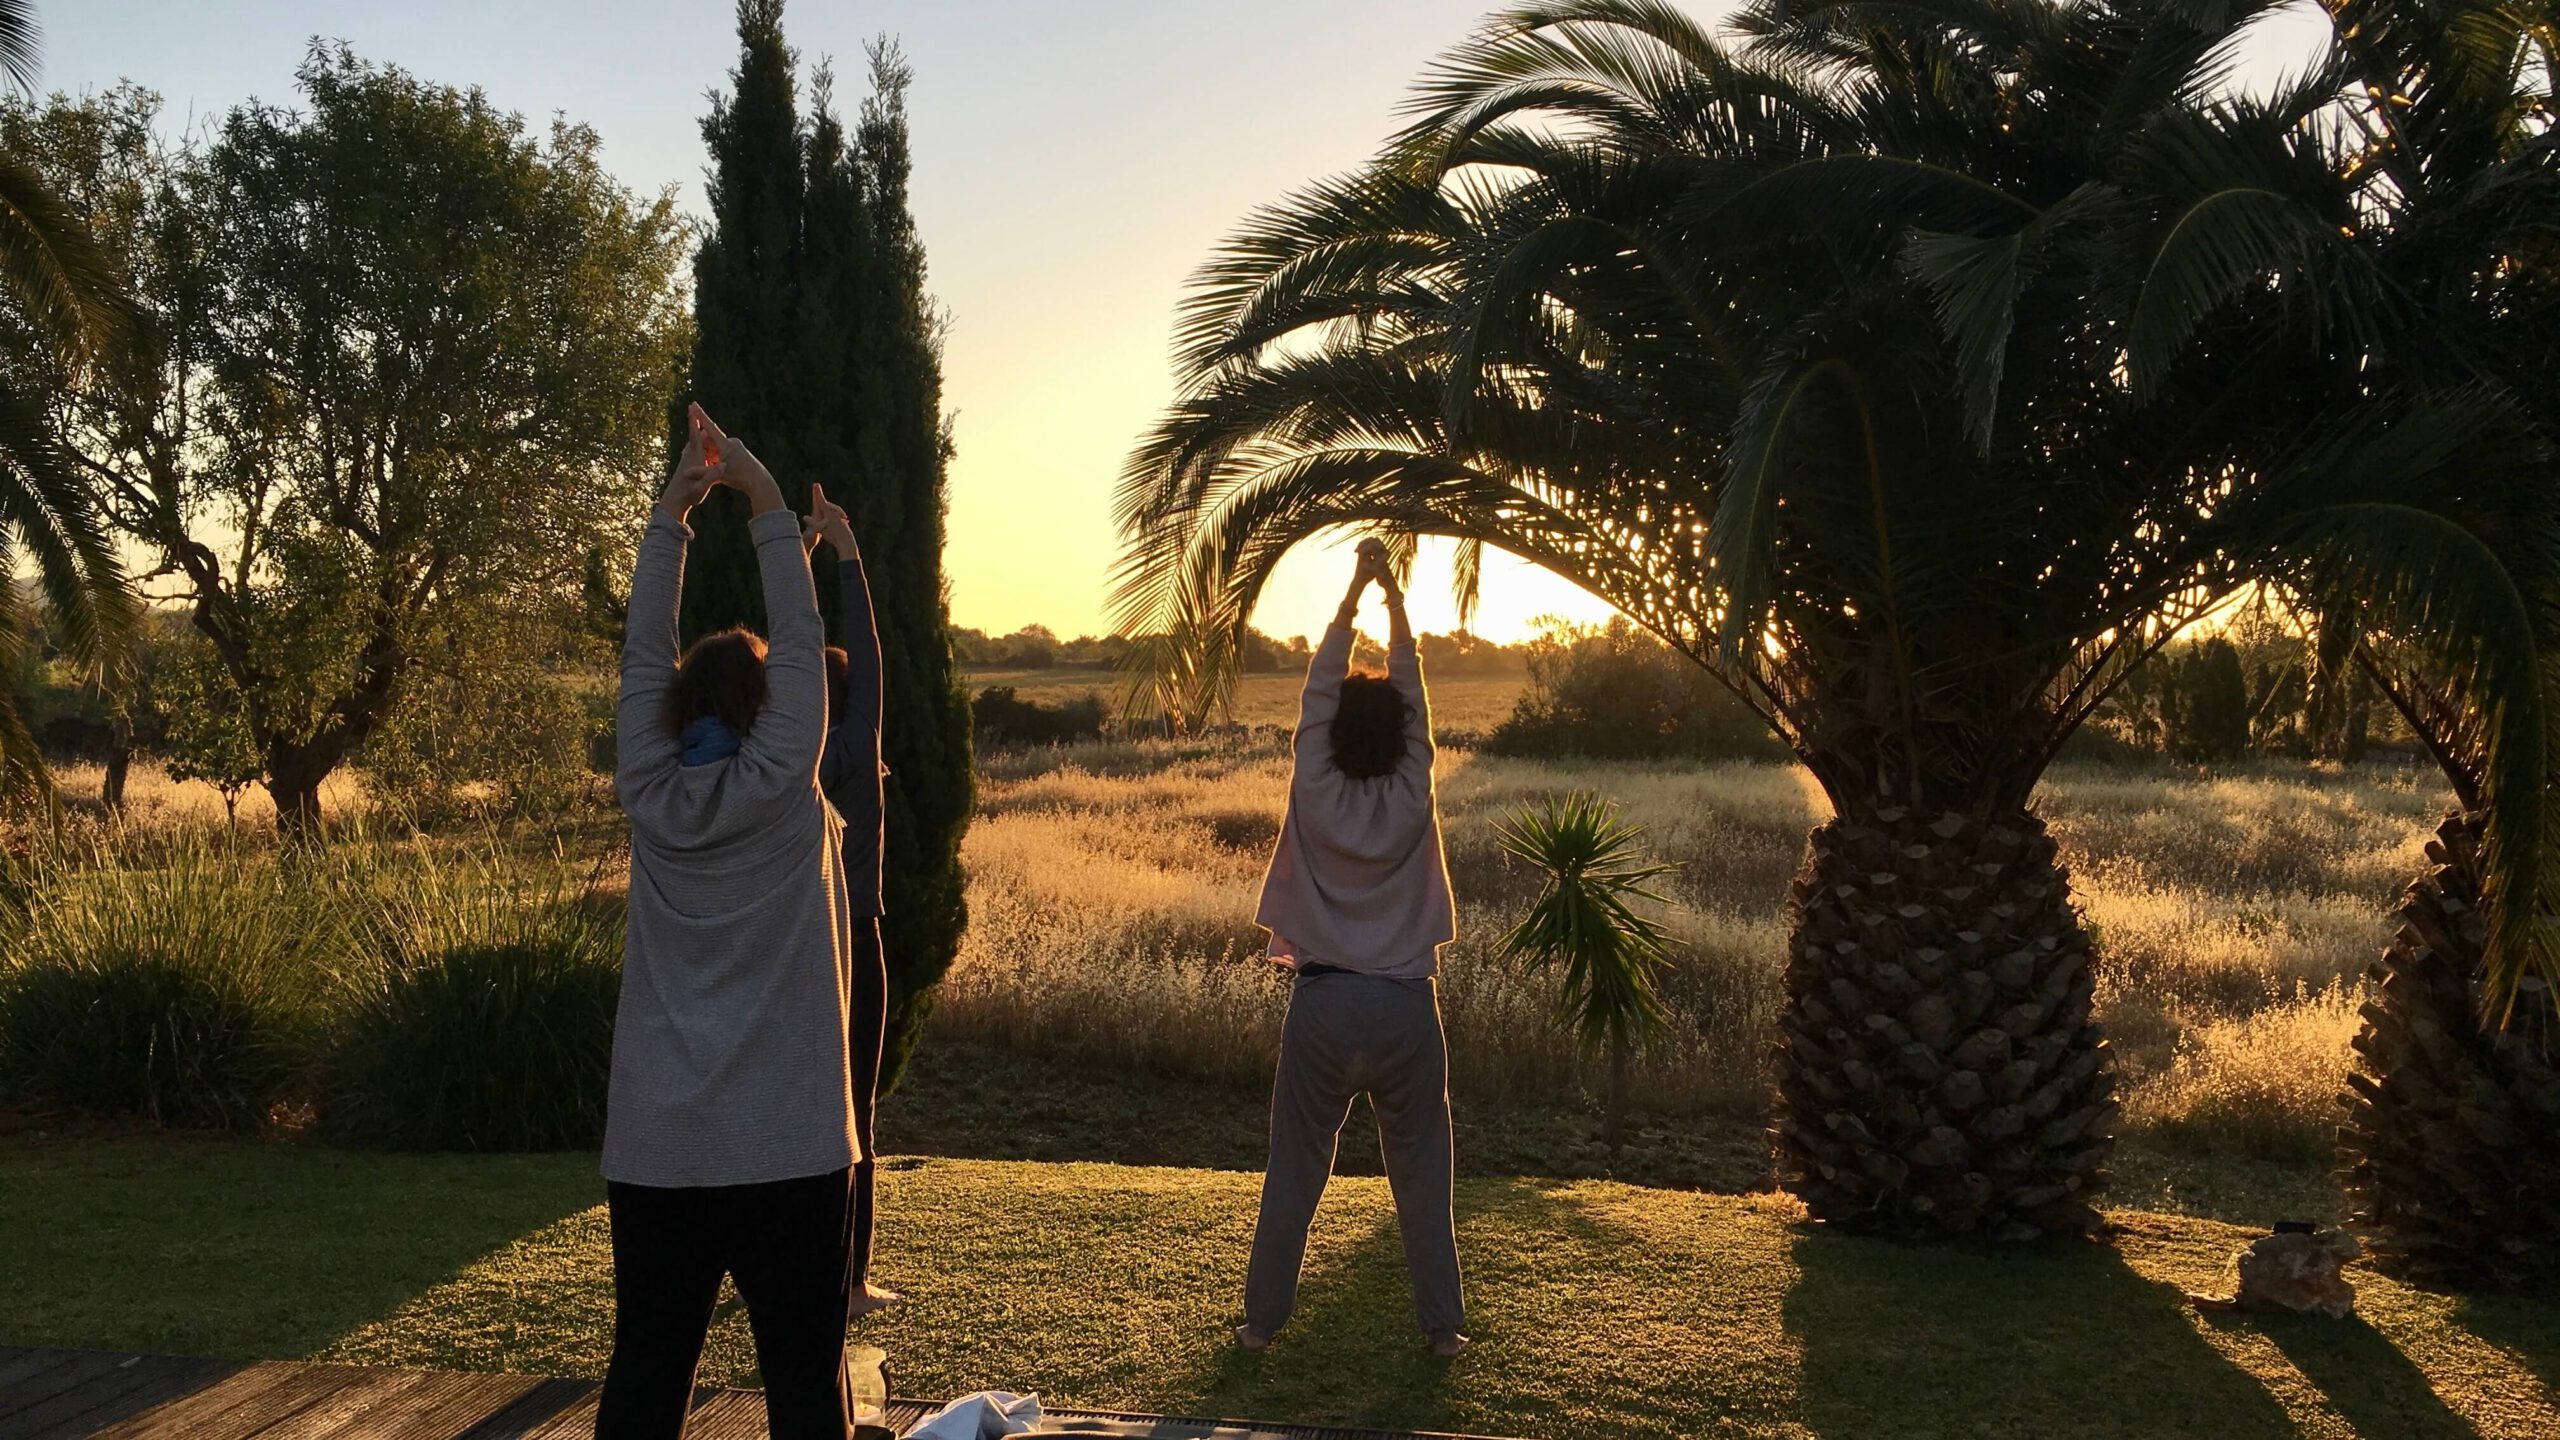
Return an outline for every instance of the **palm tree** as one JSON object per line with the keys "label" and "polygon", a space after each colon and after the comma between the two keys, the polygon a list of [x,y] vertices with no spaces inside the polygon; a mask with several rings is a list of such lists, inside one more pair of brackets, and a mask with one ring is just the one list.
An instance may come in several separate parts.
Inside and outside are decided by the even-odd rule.
{"label": "palm tree", "polygon": [[1556,1024],[1575,1032],[1586,1053],[1607,1055],[1608,1078],[1603,1136],[1613,1153],[1621,1146],[1631,1062],[1637,1043],[1666,1028],[1656,986],[1669,964],[1666,935],[1630,902],[1661,900],[1648,886],[1673,867],[1646,862],[1642,854],[1643,828],[1624,822],[1614,804],[1590,793],[1578,792],[1514,816],[1496,827],[1503,850],[1543,871],[1546,886],[1524,919],[1505,936],[1504,952],[1534,971],[1561,968]]}
{"label": "palm tree", "polygon": [[[74,653],[91,661],[107,657],[132,617],[123,575],[93,491],[79,477],[58,443],[41,386],[20,375],[0,374],[0,673],[16,674],[26,635],[24,603],[14,579],[23,558],[33,561],[39,588]],[[0,278],[20,312],[14,319],[29,331],[52,368],[70,371],[98,362],[125,331],[129,309],[114,271],[79,215],[54,192],[28,157],[0,148]],[[0,694],[0,800],[52,799],[51,779],[12,694]],[[25,0],[0,0],[0,69],[22,93],[32,93],[37,62],[35,20]]]}
{"label": "palm tree", "polygon": [[2363,656],[2378,684],[2443,764],[2458,799],[2426,848],[2428,868],[2402,892],[2394,940],[2368,974],[2374,985],[2353,1045],[2360,1062],[2348,1075],[2347,1118],[2339,1137],[2350,1192],[2379,1259],[2423,1281],[2443,1284],[2547,1285],[2560,1275],[2560,1161],[2547,1139],[2560,1124],[2560,1051],[2555,1051],[2553,991],[2539,974],[2520,977],[2505,1015],[2489,1008],[2488,923],[2484,882],[2487,817],[2479,807],[2483,784],[2480,706],[2452,676],[2371,643]]}
{"label": "palm tree", "polygon": [[[2479,537],[2558,534],[2544,444],[2517,401],[2491,383],[2346,383],[2374,330],[2408,319],[2379,298],[2339,197],[2334,78],[2315,74],[2264,100],[2216,98],[2234,34],[2264,7],[2023,0],[1822,1],[1746,11],[1730,44],[1658,0],[1555,0],[1498,16],[1424,80],[1411,123],[1377,163],[1261,211],[1206,267],[1178,327],[1187,389],[1133,457],[1122,489],[1121,619],[1181,681],[1164,695],[1196,709],[1228,674],[1255,596],[1292,544],[1338,526],[1456,540],[1462,580],[1489,543],[1572,579],[1715,672],[1794,750],[1833,803],[1795,883],[1774,1133],[1782,1179],[1819,1218],[1878,1229],[2022,1235],[2093,1227],[2117,1112],[2112,1061],[2092,1017],[2091,949],[2031,794],[2055,752],[2122,679],[2184,626],[2259,584],[2358,603],[2500,697],[2483,742],[2493,902],[2539,904],[2546,755],[2530,596],[2551,591],[2548,552]],[[2492,952],[2560,973],[2527,926],[2488,937]],[[2231,163],[2251,166],[2249,199],[2224,194]]]}
{"label": "palm tree", "polygon": [[[2552,916],[2497,893],[2491,745],[2505,709],[2529,703],[2437,661],[2356,609],[2352,597],[2330,597],[2323,650],[2348,648],[2443,768],[2457,801],[2427,848],[2429,866],[2402,894],[2394,942],[2373,968],[2341,1142],[2350,1187],[2382,1258],[2434,1283],[2548,1284],[2560,1274],[2560,1164],[2544,1140],[2560,1122],[2560,1010],[2548,975],[2521,968],[2519,947],[2495,945],[2492,930],[2521,923],[2548,933]],[[2560,145],[2553,62],[2560,18],[2547,6],[2332,0],[2334,113],[2352,161],[2333,177],[2379,286],[2421,322],[2387,327],[2362,351],[2360,384],[2425,374],[2504,380],[2547,435],[2560,424],[2560,270]],[[2529,531],[2486,535],[2483,544],[2516,550],[2519,571],[2548,564],[2531,553],[2549,538]],[[2543,610],[2539,632],[2546,656],[2560,651],[2560,630]]]}

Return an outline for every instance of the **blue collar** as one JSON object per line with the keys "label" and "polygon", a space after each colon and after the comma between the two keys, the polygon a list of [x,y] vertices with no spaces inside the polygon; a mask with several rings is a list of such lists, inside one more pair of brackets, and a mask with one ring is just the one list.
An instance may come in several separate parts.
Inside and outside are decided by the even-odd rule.
{"label": "blue collar", "polygon": [[716,715],[703,715],[687,723],[682,732],[682,765],[689,767],[707,764],[733,757],[741,748],[741,739]]}

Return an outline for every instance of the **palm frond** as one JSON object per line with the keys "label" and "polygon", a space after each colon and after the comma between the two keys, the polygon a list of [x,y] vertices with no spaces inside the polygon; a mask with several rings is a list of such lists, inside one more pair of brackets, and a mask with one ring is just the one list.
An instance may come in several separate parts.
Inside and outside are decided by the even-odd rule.
{"label": "palm frond", "polygon": [[[2560,513],[2550,482],[2551,452],[2512,406],[2491,392],[2469,391],[2420,399],[2331,424],[2255,502],[2269,520],[2263,574],[2320,608],[2353,608],[2365,630],[2426,661],[2457,690],[2470,714],[2461,721],[2478,798],[2488,814],[2481,869],[2490,918],[2486,990],[2494,1021],[2502,1021],[2527,976],[2560,985],[2560,821],[2550,809],[2560,770]],[[2261,517],[2242,511],[2232,523],[2254,529]]]}
{"label": "palm frond", "polygon": [[0,0],[0,68],[23,95],[34,96],[38,83],[41,32],[32,5],[25,0]]}
{"label": "palm frond", "polygon": [[41,407],[20,389],[0,379],[0,522],[34,563],[39,588],[59,621],[68,649],[79,658],[94,662],[110,658],[129,639],[138,614],[96,497],[63,452]]}
{"label": "palm frond", "polygon": [[99,246],[83,220],[24,157],[0,149],[0,282],[21,302],[29,320],[65,365],[79,365],[95,358],[125,335],[133,311],[116,267]]}

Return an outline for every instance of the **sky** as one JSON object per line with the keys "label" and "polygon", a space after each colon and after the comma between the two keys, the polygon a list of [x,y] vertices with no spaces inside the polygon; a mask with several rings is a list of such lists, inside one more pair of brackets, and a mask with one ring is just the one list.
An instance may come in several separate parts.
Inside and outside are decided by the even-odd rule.
{"label": "sky", "polygon": [[[1357,166],[1398,126],[1397,105],[1434,56],[1463,39],[1494,0],[791,0],[785,26],[806,68],[832,55],[843,109],[859,102],[866,39],[894,34],[913,63],[914,207],[931,266],[929,285],[953,319],[945,360],[945,404],[957,417],[947,558],[955,623],[1003,634],[1036,621],[1068,636],[1106,630],[1109,572],[1118,547],[1110,502],[1125,456],[1173,394],[1169,341],[1174,310],[1191,272],[1247,213],[1308,181]],[[608,168],[646,194],[672,185],[689,214],[704,214],[700,118],[736,60],[731,0],[449,0],[315,4],[315,0],[39,0],[44,89],[79,93],[131,79],[161,93],[170,122],[219,115],[248,98],[290,103],[293,71],[313,36],[347,40],[361,57],[486,94],[539,125],[556,113],[596,129]],[[1491,560],[1474,628],[1498,641],[1521,638],[1543,614],[1596,620],[1605,606],[1520,562]],[[1255,620],[1282,637],[1322,630],[1352,565],[1347,544],[1291,557]],[[1454,629],[1444,553],[1427,552],[1411,588],[1417,629]]]}

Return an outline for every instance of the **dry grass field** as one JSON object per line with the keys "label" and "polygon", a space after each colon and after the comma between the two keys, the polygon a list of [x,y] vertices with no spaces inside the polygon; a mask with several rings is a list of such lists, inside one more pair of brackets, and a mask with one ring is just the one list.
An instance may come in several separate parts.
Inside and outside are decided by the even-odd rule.
{"label": "dry grass field", "polygon": [[[2422,835],[2443,802],[2432,772],[2404,764],[2335,771],[2284,765],[2215,775],[2064,764],[2038,801],[2062,841],[2104,966],[2100,1005],[2128,1085],[2128,1134],[2177,1148],[2273,1160],[2316,1160],[2326,1152],[2365,966],[2386,939],[2389,902],[2421,862]],[[1144,742],[991,754],[982,761],[981,814],[967,841],[973,920],[969,940],[934,1019],[937,1036],[1249,1087],[1266,1082],[1285,1000],[1248,918],[1285,799],[1287,757],[1280,747]],[[1498,938],[1533,896],[1537,879],[1497,850],[1494,822],[1543,793],[1587,787],[1620,800],[1676,872],[1666,887],[1679,964],[1669,992],[1672,1032],[1643,1055],[1637,1092],[1659,1117],[1756,1118],[1763,1110],[1786,934],[1785,892],[1824,800],[1798,769],[1750,763],[1644,766],[1546,763],[1449,750],[1442,758],[1441,789],[1462,933],[1447,953],[1444,986],[1458,1098],[1481,1109],[1572,1103],[1586,1075],[1572,1044],[1548,1023],[1551,989],[1501,961]]]}
{"label": "dry grass field", "polygon": [[[2127,1136],[2199,1160],[2316,1163],[2325,1157],[2366,965],[2386,939],[2390,901],[2420,865],[2422,841],[2445,798],[2432,770],[2398,761],[2339,770],[2277,764],[2215,773],[2064,763],[2037,801],[2061,840],[2102,961],[2101,1009],[2127,1083]],[[994,751],[982,756],[978,816],[966,842],[973,924],[933,1020],[909,1144],[964,1129],[973,1117],[946,1107],[975,1066],[1066,1060],[1113,1091],[1082,1106],[1098,1115],[1154,1083],[1182,1083],[1249,1120],[1267,1083],[1286,997],[1249,916],[1285,800],[1288,758],[1275,730],[1254,735]],[[1715,1135],[1738,1155],[1764,1110],[1786,936],[1785,891],[1825,801],[1798,769],[1761,763],[1578,764],[1526,760],[1444,750],[1440,777],[1461,934],[1447,954],[1444,991],[1461,1110],[1489,1118],[1581,1109],[1590,1068],[1550,1022],[1551,982],[1521,975],[1498,956],[1498,939],[1533,896],[1538,879],[1498,851],[1493,824],[1545,793],[1588,788],[1619,800],[1676,872],[1665,884],[1678,964],[1667,995],[1672,1031],[1642,1054],[1637,1094],[1660,1135]],[[130,794],[140,832],[218,831],[223,813],[213,790],[137,766]],[[1443,731],[1483,731],[1509,712],[1517,681],[1462,679],[1434,684]],[[1093,690],[1108,675],[1066,668],[973,675],[1052,702]],[[1257,727],[1288,724],[1298,677],[1260,675],[1247,682],[1237,719]],[[1587,1137],[1543,1122],[1511,1140],[1506,1165],[1575,1150]],[[1720,1153],[1620,1173],[1691,1184],[1735,1160]],[[552,863],[584,872],[608,825],[586,827]],[[1252,1163],[1250,1136],[1232,1158],[1221,1145],[1172,1148],[1182,1163]],[[327,797],[334,814],[363,815],[361,780],[343,775]],[[63,778],[76,809],[94,806],[96,768],[74,767]],[[244,829],[273,824],[262,791],[241,804]],[[1592,1170],[1591,1156],[1567,1153],[1543,1169]],[[1093,1158],[1127,1158],[1118,1139]]]}

